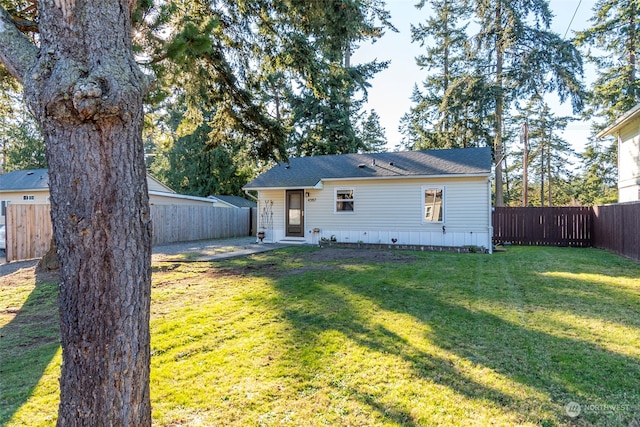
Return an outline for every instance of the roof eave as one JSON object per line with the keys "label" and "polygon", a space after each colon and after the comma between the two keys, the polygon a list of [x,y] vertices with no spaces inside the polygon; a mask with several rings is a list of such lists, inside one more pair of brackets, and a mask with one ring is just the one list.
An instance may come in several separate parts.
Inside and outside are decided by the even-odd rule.
{"label": "roof eave", "polygon": [[481,178],[486,177],[490,178],[492,175],[490,171],[487,172],[483,172],[468,174],[451,174],[429,175],[414,175],[392,176],[355,177],[323,178],[314,185],[302,184],[304,185],[280,186],[243,187],[243,190],[249,191],[250,190],[258,191],[269,190],[285,190],[295,188],[302,188],[323,189],[323,182],[338,181],[363,181],[378,180],[423,179],[468,178]]}
{"label": "roof eave", "polygon": [[46,187],[36,187],[14,188],[8,188],[8,189],[0,187],[0,192],[4,193],[15,192],[19,192],[23,193],[25,192],[46,191],[50,191],[49,187],[48,186]]}
{"label": "roof eave", "polygon": [[602,138],[606,136],[614,134],[618,131],[631,120],[640,115],[640,104],[637,105],[618,118],[614,123],[603,130],[596,135],[597,138]]}
{"label": "roof eave", "polygon": [[165,192],[153,190],[149,190],[148,192],[150,196],[151,195],[159,196],[169,198],[198,201],[205,202],[212,204],[212,205],[218,203],[224,204],[228,204],[228,203],[218,199],[212,199],[195,196],[183,195],[182,194]]}
{"label": "roof eave", "polygon": [[271,187],[267,186],[255,187],[243,187],[242,189],[245,191],[253,191],[274,190],[279,190],[298,189],[315,188],[314,186],[304,185],[296,185],[294,186],[283,186]]}
{"label": "roof eave", "polygon": [[322,181],[340,181],[363,180],[386,180],[409,179],[438,179],[449,178],[490,177],[492,173],[488,172],[483,173],[463,174],[451,174],[429,175],[414,175],[392,176],[385,176],[363,177],[351,177],[329,178],[323,178]]}

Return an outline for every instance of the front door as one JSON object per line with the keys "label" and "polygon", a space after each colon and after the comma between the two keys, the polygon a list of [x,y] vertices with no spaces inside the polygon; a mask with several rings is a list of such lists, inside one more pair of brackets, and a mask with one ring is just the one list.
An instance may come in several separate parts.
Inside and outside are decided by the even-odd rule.
{"label": "front door", "polygon": [[286,190],[286,237],[304,237],[304,190]]}

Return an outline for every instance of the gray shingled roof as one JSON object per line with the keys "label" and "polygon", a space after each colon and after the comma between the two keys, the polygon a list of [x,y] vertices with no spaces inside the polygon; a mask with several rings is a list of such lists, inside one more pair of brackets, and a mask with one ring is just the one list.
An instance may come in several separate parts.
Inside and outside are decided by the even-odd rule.
{"label": "gray shingled roof", "polygon": [[311,188],[323,180],[338,179],[360,179],[465,175],[490,175],[492,166],[491,151],[489,147],[470,148],[378,153],[330,155],[292,158],[288,164],[281,162],[243,187],[248,190],[266,188]]}
{"label": "gray shingled roof", "polygon": [[49,186],[48,169],[37,169],[35,170],[23,170],[10,172],[0,175],[0,190],[6,191],[23,190],[32,190],[41,189],[48,190]]}
{"label": "gray shingled roof", "polygon": [[247,207],[257,207],[257,202],[251,201],[239,196],[217,195],[211,196],[227,203],[240,208]]}

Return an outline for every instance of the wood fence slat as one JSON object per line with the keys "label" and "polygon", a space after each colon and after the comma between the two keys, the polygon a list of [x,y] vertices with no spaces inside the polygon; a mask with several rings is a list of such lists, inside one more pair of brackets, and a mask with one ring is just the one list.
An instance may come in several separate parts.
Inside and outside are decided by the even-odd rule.
{"label": "wood fence slat", "polygon": [[[544,245],[586,247],[598,247],[640,261],[640,202],[590,207],[511,208],[507,207],[496,207],[493,213],[494,244],[509,243],[519,245]],[[151,209],[154,245],[184,241],[246,236],[250,234],[251,224],[257,214],[249,209],[235,209],[201,206],[153,205]],[[12,261],[42,257],[48,250],[52,235],[49,205],[27,205],[11,204],[7,206],[6,238],[7,244],[6,253],[7,261]]]}
{"label": "wood fence slat", "polygon": [[546,208],[532,207],[526,208],[496,207],[493,214],[494,244],[507,243],[522,245],[539,245],[546,246],[550,245],[565,246],[591,246],[590,230],[591,226],[591,208],[575,207],[554,207]]}
{"label": "wood fence slat", "polygon": [[599,248],[605,249],[623,256],[640,261],[640,202],[627,203],[601,206],[594,207],[593,212],[594,217],[593,246]]}
{"label": "wood fence slat", "polygon": [[546,245],[602,248],[623,256],[640,261],[640,202],[590,207],[550,207],[546,208],[530,207],[526,208],[506,207],[496,207],[493,214],[494,244],[508,243],[518,245]]}
{"label": "wood fence slat", "polygon": [[[165,243],[246,236],[250,234],[250,219],[253,212],[249,209],[239,209],[204,206],[160,205],[152,205],[151,209],[152,229],[152,244],[157,245]],[[32,205],[9,204],[7,208],[6,223],[6,258],[8,262],[42,257],[49,249],[52,237],[52,228],[50,216],[50,205]]]}
{"label": "wood fence slat", "polygon": [[52,236],[52,230],[50,216],[49,205],[27,204],[29,205],[11,204],[7,206],[6,217],[6,258],[8,262],[12,261],[42,257],[48,250]]}

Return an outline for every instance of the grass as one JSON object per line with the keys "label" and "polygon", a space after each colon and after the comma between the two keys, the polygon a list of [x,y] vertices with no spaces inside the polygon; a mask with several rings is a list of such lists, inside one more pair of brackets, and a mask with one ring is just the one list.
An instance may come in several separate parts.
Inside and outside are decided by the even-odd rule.
{"label": "grass", "polygon": [[[159,263],[154,266],[151,321],[152,343],[151,389],[154,425],[161,426],[323,426],[539,425],[544,426],[584,425],[627,426],[640,421],[640,265],[598,250],[562,248],[512,248],[494,255],[364,251],[298,247],[215,263]],[[55,315],[55,285],[35,281],[25,273],[0,292],[0,351],[1,369],[0,425],[19,426],[54,425],[57,408],[57,376],[60,360],[50,316]]]}

